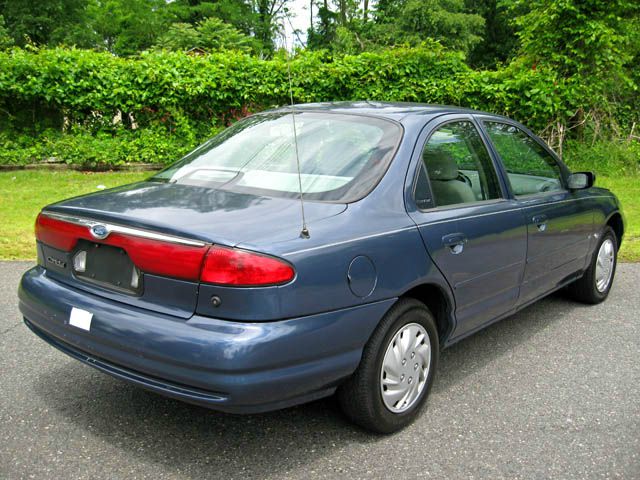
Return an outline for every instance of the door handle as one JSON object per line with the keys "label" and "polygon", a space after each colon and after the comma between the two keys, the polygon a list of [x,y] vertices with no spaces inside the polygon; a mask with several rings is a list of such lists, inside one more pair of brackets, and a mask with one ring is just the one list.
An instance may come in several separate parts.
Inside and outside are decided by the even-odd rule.
{"label": "door handle", "polygon": [[454,234],[449,234],[442,237],[442,241],[445,246],[449,248],[452,254],[458,254],[462,253],[464,249],[464,244],[468,241],[465,235],[461,233],[452,233]]}
{"label": "door handle", "polygon": [[547,216],[543,214],[539,215],[537,215],[532,217],[532,221],[537,227],[537,228],[540,232],[544,232],[546,230],[547,226]]}

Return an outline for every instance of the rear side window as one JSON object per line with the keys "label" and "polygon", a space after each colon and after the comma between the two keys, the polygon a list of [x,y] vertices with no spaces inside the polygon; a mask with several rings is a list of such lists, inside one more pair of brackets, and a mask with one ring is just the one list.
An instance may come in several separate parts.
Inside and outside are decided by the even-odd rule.
{"label": "rear side window", "polygon": [[[423,165],[426,170],[429,180],[433,197],[432,206],[442,206],[468,203],[501,198],[501,193],[496,173],[490,156],[478,132],[473,124],[467,121],[459,121],[446,124],[435,131],[425,145],[422,154]],[[420,171],[415,193],[416,202],[419,207],[425,205],[424,195],[426,190],[421,183],[427,180]]]}
{"label": "rear side window", "polygon": [[512,125],[496,122],[485,122],[485,126],[507,172],[513,193],[517,196],[536,194],[544,192],[550,192],[563,190],[561,170],[555,159],[536,141],[525,132]]}

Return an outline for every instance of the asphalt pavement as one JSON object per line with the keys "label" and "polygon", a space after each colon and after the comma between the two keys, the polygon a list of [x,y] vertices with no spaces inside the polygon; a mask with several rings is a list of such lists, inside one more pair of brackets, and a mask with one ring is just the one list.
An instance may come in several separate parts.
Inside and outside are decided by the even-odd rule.
{"label": "asphalt pavement", "polygon": [[269,414],[238,416],[219,413],[168,399],[123,383],[63,355],[38,338],[23,325],[18,309],[16,293],[19,277],[30,263],[6,262],[0,266],[0,479],[122,479],[349,478],[543,479],[640,478],[640,264],[621,264],[609,299],[599,306],[583,306],[556,294],[444,351],[427,409],[414,425],[392,436],[373,436],[347,423],[331,398]]}

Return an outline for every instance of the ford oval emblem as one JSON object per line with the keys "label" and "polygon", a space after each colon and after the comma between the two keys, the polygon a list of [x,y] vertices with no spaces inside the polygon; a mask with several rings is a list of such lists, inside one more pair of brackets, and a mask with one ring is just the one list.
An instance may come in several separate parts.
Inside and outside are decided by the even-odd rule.
{"label": "ford oval emblem", "polygon": [[98,239],[104,239],[109,235],[109,231],[106,226],[101,224],[96,224],[98,225],[93,225],[90,230],[92,236]]}

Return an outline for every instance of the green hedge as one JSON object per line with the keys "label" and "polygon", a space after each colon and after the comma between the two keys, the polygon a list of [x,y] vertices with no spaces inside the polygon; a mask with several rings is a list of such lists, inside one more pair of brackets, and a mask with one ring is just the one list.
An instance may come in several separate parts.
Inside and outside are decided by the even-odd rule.
{"label": "green hedge", "polygon": [[[0,53],[0,164],[26,163],[52,157],[71,163],[94,165],[142,161],[164,163],[175,159],[223,126],[253,111],[289,103],[289,88],[286,58],[265,60],[233,52],[200,56],[166,52],[145,53],[136,58],[121,58],[100,52],[59,48],[30,51],[15,49]],[[461,54],[448,51],[435,43],[412,49],[397,49],[332,59],[321,53],[302,53],[290,62],[295,102],[311,102],[345,100],[390,100],[461,105],[509,115],[540,131],[559,122],[569,125],[586,112],[602,109],[603,100],[597,95],[589,94],[589,84],[561,81],[552,71],[532,68],[514,63],[497,71],[474,71],[467,66]]]}

